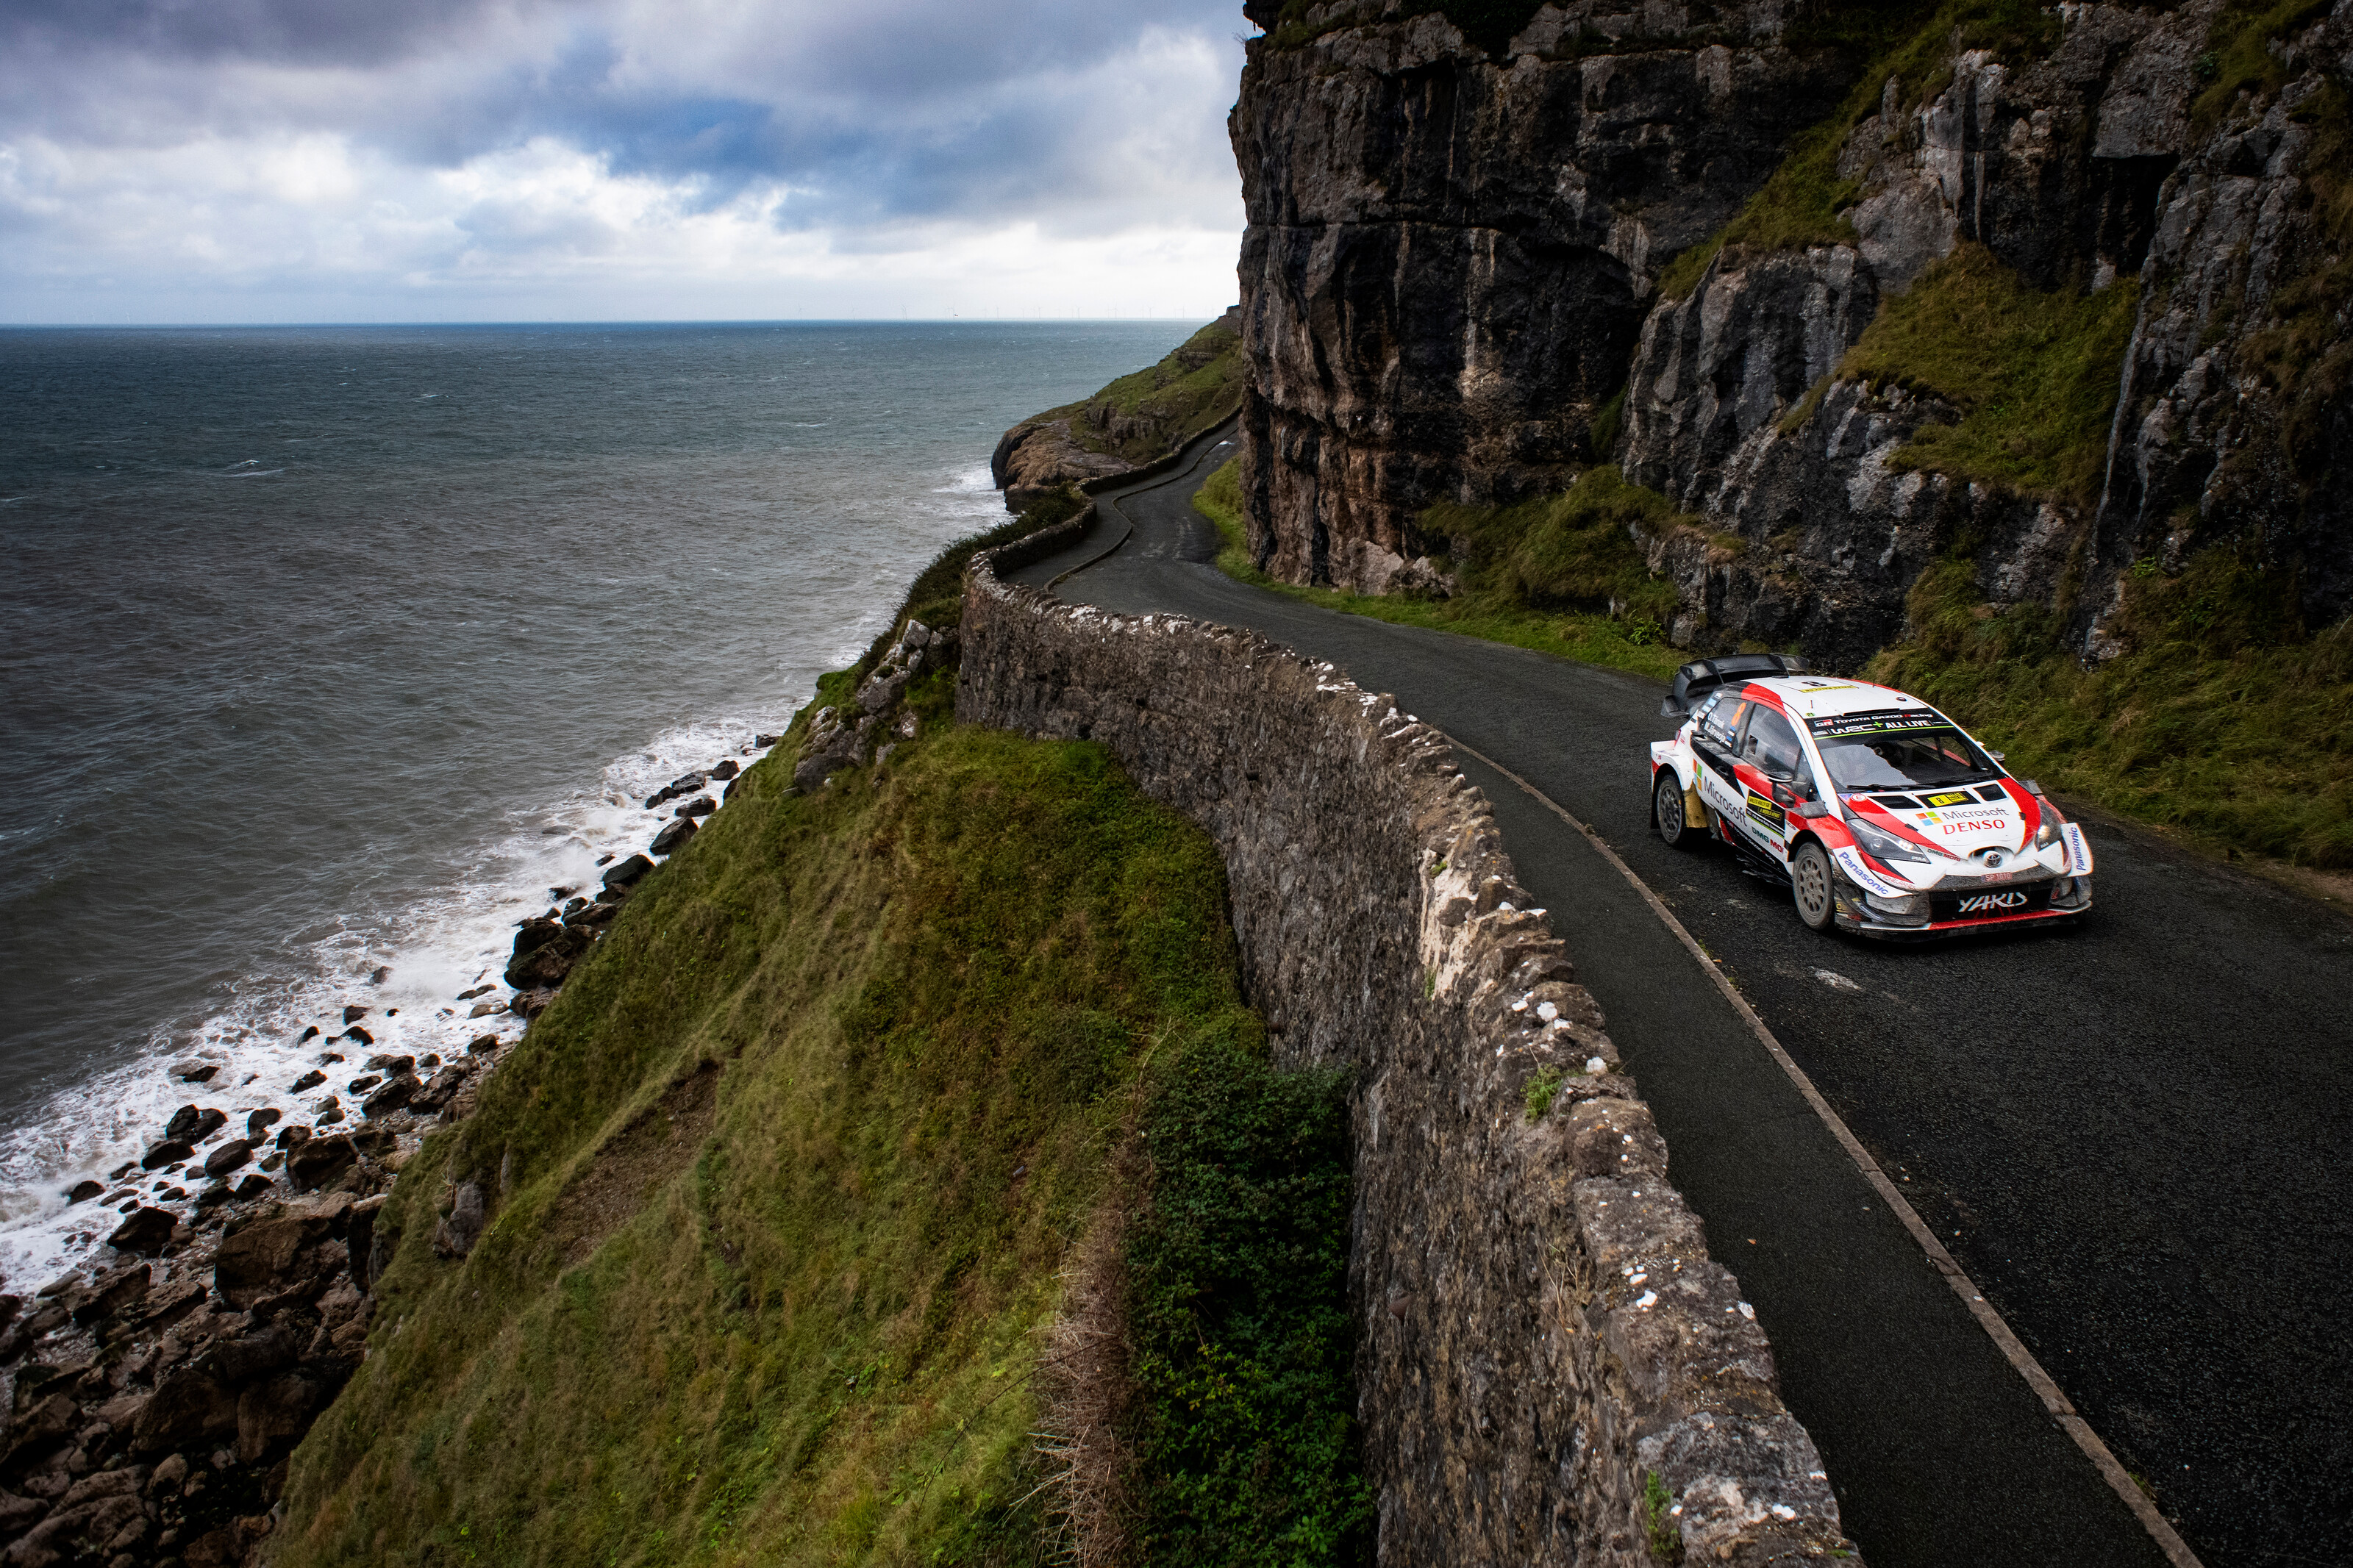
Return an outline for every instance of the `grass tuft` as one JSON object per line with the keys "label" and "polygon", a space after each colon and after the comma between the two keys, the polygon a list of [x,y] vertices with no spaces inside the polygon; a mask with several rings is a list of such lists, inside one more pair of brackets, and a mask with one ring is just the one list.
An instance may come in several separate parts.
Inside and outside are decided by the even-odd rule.
{"label": "grass tuft", "polygon": [[2126,279],[2092,295],[2035,289],[1980,245],[1965,244],[1924,271],[1906,293],[1890,298],[1838,368],[1837,376],[1932,393],[1962,411],[1958,425],[1926,425],[1894,456],[1891,467],[1939,471],[2024,493],[2053,495],[2085,506],[2096,500],[2122,365],[2135,320],[2138,282]]}
{"label": "grass tuft", "polygon": [[1666,641],[1664,623],[1675,608],[1672,584],[1651,576],[1629,525],[1658,529],[1690,525],[1662,496],[1626,482],[1615,468],[1591,469],[1565,493],[1494,510],[1443,506],[1423,514],[1424,531],[1453,537],[1464,547],[1450,563],[1463,591],[1443,600],[1367,595],[1282,583],[1253,565],[1246,548],[1237,458],[1219,468],[1193,499],[1195,509],[1218,527],[1225,542],[1217,563],[1237,579],[1334,609],[1395,623],[1422,626],[1606,666],[1667,678],[1683,659]]}
{"label": "grass tuft", "polygon": [[1947,0],[1932,11],[1915,0],[1890,4],[1820,6],[1791,30],[1793,45],[1867,48],[1873,56],[1834,114],[1793,138],[1782,163],[1722,231],[1675,257],[1661,273],[1657,288],[1664,300],[1686,298],[1721,251],[1766,252],[1858,242],[1846,213],[1861,197],[1860,184],[1838,174],[1841,151],[1853,127],[1878,112],[1889,78],[1897,79],[1900,100],[1908,108],[1926,102],[1950,84],[1953,55],[1982,47],[2011,62],[2039,58],[2057,43],[2061,26],[2055,11],[2047,12],[2031,0]]}
{"label": "grass tuft", "polygon": [[2175,576],[2147,561],[2128,576],[2126,603],[2114,623],[2128,651],[2087,669],[2063,643],[2057,616],[2035,605],[1995,614],[1981,603],[1968,562],[1952,559],[1930,569],[1911,593],[1912,637],[1873,661],[1871,677],[1912,691],[1952,713],[2008,755],[2011,770],[2133,818],[2183,829],[2214,846],[2325,868],[2353,868],[2353,621],[2308,637],[2297,621],[2290,585],[2222,545],[2198,552]]}

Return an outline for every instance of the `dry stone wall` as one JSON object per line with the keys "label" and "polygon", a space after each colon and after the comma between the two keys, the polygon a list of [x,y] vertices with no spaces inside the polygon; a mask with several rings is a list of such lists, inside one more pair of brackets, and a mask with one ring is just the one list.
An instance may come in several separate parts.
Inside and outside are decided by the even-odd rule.
{"label": "dry stone wall", "polygon": [[1060,547],[1084,530],[1085,517],[976,561],[966,581],[958,718],[1039,737],[1092,739],[1113,751],[1147,793],[1199,822],[1223,850],[1246,982],[1284,1066],[1353,1066],[1356,1176],[1350,1285],[1360,1331],[1359,1402],[1386,1563],[1649,1564],[1680,1546],[1695,1562],[1781,1564],[1852,1552],[1815,1445],[1778,1398],[1772,1353],[1729,1271],[1708,1257],[1699,1222],[1666,1180],[1667,1149],[1547,921],[1517,883],[1487,802],[1456,768],[1443,736],[1342,675],[1254,635],[1170,616],[1120,616],[1003,582],[997,573]]}

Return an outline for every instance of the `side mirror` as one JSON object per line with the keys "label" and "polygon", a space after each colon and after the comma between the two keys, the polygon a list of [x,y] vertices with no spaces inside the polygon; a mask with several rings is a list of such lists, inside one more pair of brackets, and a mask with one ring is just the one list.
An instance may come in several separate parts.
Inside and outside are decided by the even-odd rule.
{"label": "side mirror", "polygon": [[1998,763],[2006,763],[2006,753],[2002,752],[1988,750],[1987,755]]}
{"label": "side mirror", "polygon": [[1676,698],[1671,695],[1662,699],[1660,707],[1661,717],[1682,719],[1688,717],[1688,712],[1683,703]]}
{"label": "side mirror", "polygon": [[1798,804],[1798,795],[1787,782],[1776,779],[1769,782],[1768,787],[1775,804],[1786,809],[1793,807]]}

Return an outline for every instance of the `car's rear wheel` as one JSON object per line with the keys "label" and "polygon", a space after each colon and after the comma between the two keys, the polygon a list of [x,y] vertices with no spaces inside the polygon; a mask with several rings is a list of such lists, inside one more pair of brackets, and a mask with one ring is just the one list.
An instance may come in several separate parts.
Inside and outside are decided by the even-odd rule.
{"label": "car's rear wheel", "polygon": [[1702,836],[1688,821],[1683,789],[1673,766],[1662,766],[1657,771],[1653,804],[1653,822],[1662,840],[1671,847],[1686,849],[1696,844]]}
{"label": "car's rear wheel", "polygon": [[1832,929],[1835,910],[1833,875],[1829,857],[1818,842],[1810,839],[1799,847],[1791,863],[1793,899],[1800,918],[1808,927],[1819,932]]}

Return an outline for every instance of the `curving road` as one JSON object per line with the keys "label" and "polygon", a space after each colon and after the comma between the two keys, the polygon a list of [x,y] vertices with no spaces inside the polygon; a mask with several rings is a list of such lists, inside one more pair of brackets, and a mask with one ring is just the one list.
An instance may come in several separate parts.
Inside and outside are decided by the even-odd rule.
{"label": "curving road", "polygon": [[[1226,578],[1188,497],[1231,446],[1212,441],[1177,476],[1112,492],[1089,539],[1018,575],[1040,584],[1133,537],[1059,584],[1060,594],[1122,612],[1170,611],[1255,629],[1346,670],[1498,765],[1461,758],[1493,803],[1525,883],[1547,905],[1670,1141],[1674,1175],[1772,1335],[1787,1400],[1823,1449],[1851,1533],[1874,1566],[2183,1563],[2036,1392],[1969,1300],[1972,1282],[2075,1409],[2210,1566],[2353,1562],[2353,1342],[2346,1274],[2353,1258],[2353,925],[2339,913],[2091,815],[2099,906],[2082,929],[1892,950],[1806,931],[1783,890],[1743,875],[1725,853],[1671,851],[1648,832],[1644,742],[1668,734],[1653,681],[1513,648],[1326,611]],[[1966,1274],[1957,1291],[1643,887],[1689,931]]]}

